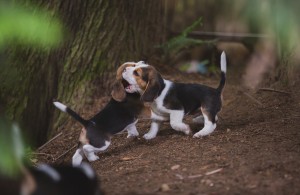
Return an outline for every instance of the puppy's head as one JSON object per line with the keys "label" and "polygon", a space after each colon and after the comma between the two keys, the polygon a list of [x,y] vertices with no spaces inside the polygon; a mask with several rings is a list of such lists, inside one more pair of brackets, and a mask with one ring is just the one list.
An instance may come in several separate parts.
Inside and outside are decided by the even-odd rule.
{"label": "puppy's head", "polygon": [[[124,78],[123,80],[122,74],[124,70],[128,67],[135,67],[136,65],[136,63],[132,62],[128,62],[123,64],[117,69],[116,80],[113,86],[113,88],[111,94],[113,99],[120,102],[124,100],[126,97],[126,93],[125,89],[128,88],[130,89],[130,85]],[[128,89],[128,93],[134,93],[134,91],[132,92],[129,90]]]}
{"label": "puppy's head", "polygon": [[[133,88],[141,94],[141,100],[145,102],[150,102],[154,101],[156,97],[160,94],[164,86],[164,81],[160,74],[159,73],[153,66],[139,62],[134,66],[129,66],[125,68],[122,72],[122,78],[126,80],[130,85],[130,88]],[[128,91],[127,87],[125,90]]]}

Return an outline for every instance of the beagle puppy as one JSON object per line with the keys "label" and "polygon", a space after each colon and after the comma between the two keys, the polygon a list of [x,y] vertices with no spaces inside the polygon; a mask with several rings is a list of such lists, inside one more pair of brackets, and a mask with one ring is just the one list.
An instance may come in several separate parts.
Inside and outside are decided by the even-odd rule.
{"label": "beagle puppy", "polygon": [[133,67],[137,63],[132,63],[128,62],[119,67],[117,71],[116,81],[113,87],[112,97],[108,104],[98,113],[89,120],[84,119],[71,109],[59,102],[54,102],[55,106],[62,111],[67,113],[83,125],[79,139],[78,148],[72,158],[72,163],[74,166],[78,165],[82,162],[84,155],[90,162],[99,159],[99,157],[95,155],[95,153],[106,150],[109,146],[111,142],[111,136],[126,129],[128,133],[128,138],[138,136],[139,134],[136,128],[137,118],[141,115],[147,115],[147,110],[150,117],[150,109],[144,106],[142,101],[140,101],[140,95],[135,88],[122,78],[123,71],[128,67]]}
{"label": "beagle puppy", "polygon": [[214,88],[199,84],[176,83],[162,78],[160,74],[153,66],[139,62],[137,66],[130,66],[125,68],[122,74],[123,78],[130,84],[130,88],[135,90],[141,94],[141,100],[144,102],[151,102],[151,117],[152,121],[150,131],[144,135],[144,139],[152,139],[156,137],[160,125],[162,121],[170,120],[170,125],[174,130],[184,132],[186,135],[190,133],[190,126],[182,122],[185,115],[190,114],[200,109],[202,113],[202,115],[194,119],[194,122],[204,123],[204,127],[192,137],[196,138],[208,135],[214,131],[216,127],[217,113],[221,110],[222,102],[222,93],[225,85],[226,63],[226,56],[224,52],[221,55],[221,78],[219,86],[216,89]]}
{"label": "beagle puppy", "polygon": [[90,195],[99,195],[104,194],[99,187],[99,181],[96,174],[92,168],[87,163],[83,163],[79,166],[74,167],[67,165],[52,165],[42,164],[25,170],[23,178],[21,183],[20,194],[25,195],[54,195],[52,194],[61,195],[71,195],[75,194]]}

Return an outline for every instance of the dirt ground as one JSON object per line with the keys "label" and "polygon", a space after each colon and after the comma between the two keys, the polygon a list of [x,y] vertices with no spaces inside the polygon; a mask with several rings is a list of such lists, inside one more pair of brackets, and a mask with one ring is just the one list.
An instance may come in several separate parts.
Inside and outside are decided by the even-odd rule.
{"label": "dirt ground", "polygon": [[[265,86],[288,92],[288,94],[271,91],[258,91],[254,92],[245,90],[241,85],[241,73],[235,71],[229,64],[227,77],[228,81],[224,93],[224,104],[216,130],[210,136],[199,139],[192,138],[192,135],[187,136],[171,129],[169,124],[165,123],[155,139],[146,142],[142,137],[149,129],[150,121],[146,120],[140,121],[137,126],[140,133],[140,137],[127,139],[125,132],[114,136],[112,140],[112,145],[104,152],[99,154],[100,159],[90,164],[96,170],[101,182],[101,187],[106,194],[211,194],[300,194],[300,108],[299,83],[289,87],[285,87],[277,83]],[[51,163],[70,163],[80,130],[79,124],[71,120],[58,129],[62,134],[43,148],[37,151],[35,157],[38,163],[44,162]],[[193,74],[189,75],[165,67],[161,69],[166,78],[188,82],[197,82],[206,84],[210,86],[217,86],[219,81],[218,77],[205,77]],[[81,114],[86,117],[92,116],[104,106],[110,97],[97,97],[94,105],[88,105]],[[202,129],[202,125],[191,124],[194,133]]]}

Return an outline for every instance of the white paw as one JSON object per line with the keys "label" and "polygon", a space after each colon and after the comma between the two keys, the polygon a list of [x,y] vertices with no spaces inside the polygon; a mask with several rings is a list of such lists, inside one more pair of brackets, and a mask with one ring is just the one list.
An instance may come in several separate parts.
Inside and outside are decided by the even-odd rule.
{"label": "white paw", "polygon": [[128,133],[127,138],[130,138],[139,136],[139,133]]}
{"label": "white paw", "polygon": [[187,135],[189,135],[191,131],[188,129],[184,131],[183,132]]}
{"label": "white paw", "polygon": [[205,131],[200,131],[196,133],[193,135],[193,138],[198,138],[209,135],[211,133],[209,133]]}
{"label": "white paw", "polygon": [[88,158],[89,161],[92,162],[97,160],[100,158],[96,155],[90,155]]}
{"label": "white paw", "polygon": [[144,135],[143,138],[147,140],[148,140],[152,139],[156,137],[156,135],[148,133]]}

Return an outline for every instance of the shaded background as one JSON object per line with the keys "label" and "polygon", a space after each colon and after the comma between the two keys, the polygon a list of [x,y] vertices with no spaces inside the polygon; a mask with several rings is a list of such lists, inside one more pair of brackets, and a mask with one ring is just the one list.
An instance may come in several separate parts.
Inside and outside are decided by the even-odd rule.
{"label": "shaded background", "polygon": [[[201,0],[129,1],[49,1],[22,1],[14,3],[1,2],[2,9],[8,6],[18,6],[32,13],[32,17],[38,16],[36,12],[43,12],[49,19],[49,24],[57,23],[62,34],[55,37],[59,44],[37,46],[24,43],[22,38],[18,41],[14,38],[1,46],[0,100],[1,114],[11,120],[18,121],[33,144],[37,146],[45,142],[64,121],[66,116],[55,113],[51,102],[57,99],[69,105],[80,112],[83,105],[92,104],[95,93],[106,95],[110,94],[110,87],[113,82],[115,68],[122,63],[128,61],[146,60],[152,63],[160,63],[178,68],[182,65],[196,60],[197,62],[206,61],[205,74],[210,75],[217,71],[218,53],[226,47],[229,55],[229,61],[241,56],[246,62],[239,67],[245,71],[243,75],[239,75],[244,86],[254,89],[264,80],[284,82],[288,84],[295,81],[299,55],[299,48],[295,40],[299,40],[299,26],[297,22],[299,3],[291,0],[287,1],[280,0],[258,1],[234,0],[229,1]],[[160,46],[177,36],[200,17],[202,25],[197,26],[184,37],[193,39],[189,43],[178,38],[179,48],[174,49],[172,45],[166,49]],[[12,20],[15,26],[27,24],[18,23]],[[39,28],[47,31],[47,26]],[[195,42],[200,39],[203,43]]]}
{"label": "shaded background", "polygon": [[[32,166],[39,163],[60,164],[70,164],[72,152],[75,150],[80,127],[74,120],[54,108],[52,100],[58,100],[68,105],[86,118],[95,114],[105,105],[110,98],[111,87],[114,82],[116,68],[124,62],[144,60],[155,66],[168,79],[183,82],[201,83],[216,87],[219,80],[219,56],[221,51],[226,50],[228,65],[227,84],[224,93],[224,103],[217,129],[212,135],[199,140],[175,132],[165,123],[155,140],[147,141],[141,138],[125,139],[126,134],[119,134],[113,137],[113,143],[107,151],[99,154],[100,160],[90,163],[100,178],[103,189],[110,194],[200,194],[299,194],[299,160],[300,142],[299,61],[300,57],[299,40],[299,1],[269,0],[262,1],[232,0],[228,1],[212,0],[127,0],[121,1],[92,0],[88,1],[70,0],[60,1],[56,0],[44,1],[33,0],[11,1],[0,1],[0,188],[9,186],[9,190],[17,191],[7,179],[1,174],[19,176],[18,167],[24,156]],[[23,135],[27,137],[24,151],[18,155],[13,146],[14,135],[12,129],[18,129],[12,122],[20,125]],[[142,120],[138,124],[138,129],[141,135],[149,129],[150,121]],[[199,126],[191,125],[193,131],[199,131]]]}

